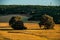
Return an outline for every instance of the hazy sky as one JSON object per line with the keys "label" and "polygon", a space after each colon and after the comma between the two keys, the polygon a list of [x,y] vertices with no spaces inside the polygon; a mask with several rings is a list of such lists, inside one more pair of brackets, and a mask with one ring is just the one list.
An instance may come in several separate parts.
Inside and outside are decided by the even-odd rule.
{"label": "hazy sky", "polygon": [[53,6],[58,5],[59,7],[60,3],[60,0],[0,0],[0,5],[55,5]]}

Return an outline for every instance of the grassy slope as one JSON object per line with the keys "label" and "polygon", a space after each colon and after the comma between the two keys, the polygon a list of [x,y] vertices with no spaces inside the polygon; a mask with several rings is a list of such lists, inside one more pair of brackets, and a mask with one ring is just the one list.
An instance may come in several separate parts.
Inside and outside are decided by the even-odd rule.
{"label": "grassy slope", "polygon": [[60,40],[60,31],[56,30],[12,30],[6,31],[8,30],[2,31],[1,29],[0,34],[0,39],[2,39],[6,40],[4,39],[9,40],[7,39],[12,40]]}
{"label": "grassy slope", "polygon": [[[28,28],[29,29],[40,29],[39,25],[36,23],[24,23],[24,26]],[[0,23],[0,28],[11,28],[8,23]],[[57,30],[60,30],[60,24],[56,24],[54,28]]]}
{"label": "grassy slope", "polygon": [[[56,24],[54,28],[56,29],[54,30],[0,30],[0,39],[3,40],[60,40],[60,24]],[[24,23],[25,26],[29,29],[39,29],[39,25],[35,23]],[[8,23],[0,23],[0,28],[2,26],[9,28],[10,26],[9,27]],[[5,25],[6,26],[4,26],[4,25]]]}

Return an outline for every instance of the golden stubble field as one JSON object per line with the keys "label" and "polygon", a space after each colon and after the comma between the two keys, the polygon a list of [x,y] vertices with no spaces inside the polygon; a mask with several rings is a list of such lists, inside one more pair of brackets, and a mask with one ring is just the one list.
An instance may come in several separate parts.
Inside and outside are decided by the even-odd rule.
{"label": "golden stubble field", "polygon": [[[28,28],[27,30],[7,30],[9,29],[5,30],[0,30],[0,40],[60,40],[60,24],[56,24],[54,28],[54,30],[41,30],[38,24],[36,23],[24,23],[24,26]],[[13,29],[7,24],[9,23],[0,23],[0,28],[8,28]],[[31,30],[32,29],[34,30]],[[37,31],[37,29],[38,29],[38,30]]]}

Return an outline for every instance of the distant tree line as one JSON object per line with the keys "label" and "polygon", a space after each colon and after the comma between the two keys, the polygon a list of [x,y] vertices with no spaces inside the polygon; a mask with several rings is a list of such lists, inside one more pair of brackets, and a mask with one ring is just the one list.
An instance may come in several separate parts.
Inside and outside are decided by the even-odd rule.
{"label": "distant tree line", "polygon": [[33,5],[0,5],[0,15],[4,15],[15,14],[22,14],[31,15],[29,19],[27,20],[36,20],[36,21],[40,20],[41,13],[42,14],[44,14],[45,13],[53,17],[55,22],[56,23],[60,23],[60,6],[45,6]]}

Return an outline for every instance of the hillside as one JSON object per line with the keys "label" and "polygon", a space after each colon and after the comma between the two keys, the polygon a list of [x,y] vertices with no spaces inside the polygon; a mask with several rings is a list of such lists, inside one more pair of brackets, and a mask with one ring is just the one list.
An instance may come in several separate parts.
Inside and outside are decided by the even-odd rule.
{"label": "hillside", "polygon": [[41,20],[39,19],[42,13],[43,15],[45,13],[53,17],[55,22],[55,23],[59,23],[60,25],[60,6],[46,6],[34,5],[0,5],[0,16],[5,15],[15,14],[24,15],[29,17],[28,20],[29,20],[33,21],[31,20],[37,21]]}

